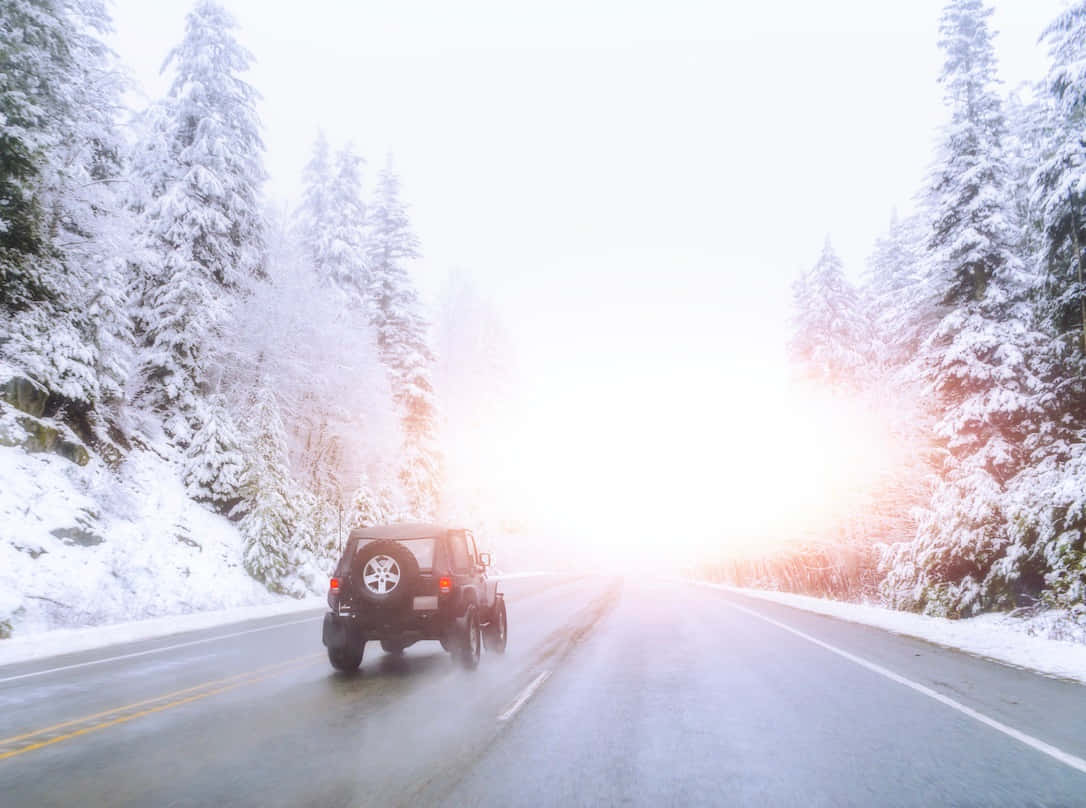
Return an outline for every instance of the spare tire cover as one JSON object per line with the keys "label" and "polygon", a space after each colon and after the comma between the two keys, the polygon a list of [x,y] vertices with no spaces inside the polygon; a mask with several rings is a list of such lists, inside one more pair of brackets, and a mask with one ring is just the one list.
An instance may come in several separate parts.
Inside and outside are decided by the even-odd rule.
{"label": "spare tire cover", "polygon": [[375,540],[364,546],[357,554],[352,566],[353,589],[358,598],[373,605],[396,606],[408,601],[416,589],[419,576],[418,564],[413,553],[399,542],[392,540]]}

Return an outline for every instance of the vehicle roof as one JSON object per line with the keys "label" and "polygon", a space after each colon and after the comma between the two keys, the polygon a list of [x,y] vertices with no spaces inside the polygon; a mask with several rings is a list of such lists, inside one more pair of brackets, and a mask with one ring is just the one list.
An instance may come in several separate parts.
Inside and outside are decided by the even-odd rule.
{"label": "vehicle roof", "polygon": [[399,523],[395,524],[375,526],[364,528],[357,528],[351,531],[349,539],[394,539],[398,540],[418,538],[433,538],[441,536],[451,529],[450,527],[429,523]]}

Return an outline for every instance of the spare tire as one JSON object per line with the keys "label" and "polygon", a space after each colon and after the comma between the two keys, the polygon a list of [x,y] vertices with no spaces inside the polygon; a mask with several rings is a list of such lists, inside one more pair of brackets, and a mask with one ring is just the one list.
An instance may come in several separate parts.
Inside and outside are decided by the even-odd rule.
{"label": "spare tire", "polygon": [[357,554],[352,567],[353,590],[356,597],[371,605],[385,607],[395,607],[409,601],[417,587],[419,576],[419,566],[412,552],[395,540],[376,540],[364,546]]}

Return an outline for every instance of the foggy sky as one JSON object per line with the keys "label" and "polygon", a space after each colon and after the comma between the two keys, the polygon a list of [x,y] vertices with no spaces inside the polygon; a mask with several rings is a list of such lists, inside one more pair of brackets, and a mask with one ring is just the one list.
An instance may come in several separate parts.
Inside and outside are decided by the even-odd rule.
{"label": "foggy sky", "polygon": [[[739,424],[784,385],[789,286],[798,271],[812,266],[828,233],[855,277],[894,207],[907,212],[924,181],[943,113],[937,31],[941,1],[793,0],[773,4],[551,0],[545,3],[510,3],[503,0],[268,3],[264,0],[227,0],[241,25],[240,38],[258,60],[249,78],[261,93],[271,197],[281,201],[297,199],[302,167],[319,126],[335,144],[351,139],[368,160],[370,177],[393,150],[425,255],[415,275],[431,299],[451,267],[467,268],[504,314],[522,370],[522,431],[540,436],[537,447],[555,465],[601,435],[612,448],[648,429],[667,444],[666,421],[682,420],[682,401],[695,400],[697,413],[722,413]],[[148,96],[162,93],[161,60],[181,35],[188,1],[116,1],[114,46]],[[1058,0],[1000,2],[993,20],[1003,79],[1009,87],[1042,77],[1047,57],[1036,38],[1062,5]],[[697,433],[685,426],[675,440],[697,441]]]}

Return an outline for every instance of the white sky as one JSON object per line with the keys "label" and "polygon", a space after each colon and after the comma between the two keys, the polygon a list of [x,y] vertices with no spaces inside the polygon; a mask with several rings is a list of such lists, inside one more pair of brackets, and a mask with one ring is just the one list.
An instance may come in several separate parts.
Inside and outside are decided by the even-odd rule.
{"label": "white sky", "polygon": [[[368,0],[364,2],[225,0],[241,24],[240,38],[258,59],[249,80],[261,91],[271,195],[286,200],[297,196],[300,172],[318,126],[335,142],[352,139],[375,170],[392,149],[427,257],[417,269],[420,286],[433,296],[451,266],[467,268],[504,314],[519,357],[527,402],[518,422],[543,466],[555,471],[589,444],[627,450],[629,468],[645,472],[644,496],[661,466],[701,452],[698,419],[725,412],[725,429],[757,430],[758,410],[783,384],[790,281],[814,262],[828,233],[855,276],[895,205],[906,210],[924,178],[942,112],[937,41],[940,0],[782,0],[776,3],[661,1]],[[157,68],[184,28],[185,0],[116,0],[114,46],[149,96],[166,88]],[[1047,59],[1037,35],[1063,4],[1060,0],[1006,0],[993,17],[1003,77],[1009,87],[1042,76]],[[594,468],[569,475],[565,495],[574,496],[607,468]],[[727,463],[728,437],[704,448]],[[645,434],[653,444],[687,447],[645,455]]]}

